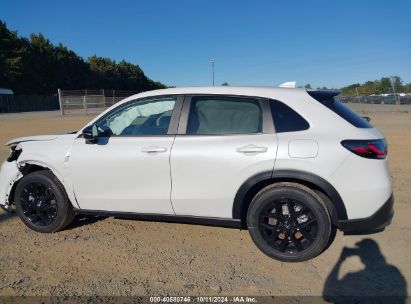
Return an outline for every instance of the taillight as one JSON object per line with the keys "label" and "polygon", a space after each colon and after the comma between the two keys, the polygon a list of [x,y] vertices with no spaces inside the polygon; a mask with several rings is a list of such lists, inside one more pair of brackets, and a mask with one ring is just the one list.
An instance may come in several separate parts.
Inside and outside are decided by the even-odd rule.
{"label": "taillight", "polygon": [[345,140],[340,143],[350,151],[357,155],[367,158],[374,159],[385,159],[387,155],[387,145],[385,139],[380,139],[376,140]]}

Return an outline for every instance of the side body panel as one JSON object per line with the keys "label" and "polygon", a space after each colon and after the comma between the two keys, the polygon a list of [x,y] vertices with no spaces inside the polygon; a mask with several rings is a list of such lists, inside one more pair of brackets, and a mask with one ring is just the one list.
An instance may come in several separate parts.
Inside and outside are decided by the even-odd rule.
{"label": "side body panel", "polygon": [[272,172],[277,151],[277,138],[274,132],[272,119],[267,110],[268,104],[264,101],[259,101],[261,112],[260,120],[261,126],[261,133],[203,135],[202,134],[186,135],[186,129],[192,99],[188,96],[183,107],[179,128],[179,133],[176,137],[171,156],[172,193],[171,198],[174,209],[177,215],[185,215],[220,218],[233,218],[233,204],[237,193],[242,184],[251,176],[265,171]]}
{"label": "side body panel", "polygon": [[[337,191],[344,202],[349,220],[370,216],[384,204],[392,193],[391,180],[386,160],[370,160],[355,155],[341,145],[341,141],[348,139],[377,139],[385,137],[375,128],[365,129],[357,128],[306,94],[296,100],[286,97],[283,101],[289,105],[309,122],[310,127],[307,131],[296,132],[278,133],[278,152],[274,170],[296,170],[310,173],[318,176],[328,181]],[[316,142],[318,146],[318,153],[307,157],[300,157],[298,150],[290,151],[290,147],[297,141],[302,140]]]}
{"label": "side body panel", "polygon": [[373,214],[389,199],[392,194],[392,181],[389,173],[388,162],[386,159],[382,160],[368,159],[352,154],[344,162],[328,179],[338,189],[343,189],[346,191],[340,191],[340,195],[345,203],[348,215],[348,219],[356,219],[369,217]]}
{"label": "side body panel", "polygon": [[[273,171],[277,146],[276,134],[255,134],[257,135],[201,136],[177,135],[171,156],[172,188],[172,204],[177,215],[187,215],[228,218],[232,218],[233,203],[237,192],[242,184],[251,176],[264,171]],[[265,153],[241,153],[236,150],[247,145],[253,145],[268,148]]]}
{"label": "side body panel", "polygon": [[[75,195],[79,204],[82,209],[112,211],[167,214],[174,214],[170,201],[171,185],[169,160],[170,152],[174,139],[172,135],[159,136],[99,138],[99,142],[95,144],[86,144],[84,139],[78,138],[74,142],[70,157],[69,165],[70,175],[74,188]],[[149,147],[163,149],[158,152],[145,152]]]}

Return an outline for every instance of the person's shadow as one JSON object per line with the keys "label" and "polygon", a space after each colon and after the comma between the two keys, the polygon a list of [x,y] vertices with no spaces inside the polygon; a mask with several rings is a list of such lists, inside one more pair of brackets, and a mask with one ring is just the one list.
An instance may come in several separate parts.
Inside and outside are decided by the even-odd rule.
{"label": "person's shadow", "polygon": [[[328,276],[324,285],[323,295],[324,301],[335,303],[405,303],[407,295],[407,282],[397,267],[387,264],[385,258],[382,254],[377,243],[371,239],[365,239],[355,244],[358,247],[352,248],[344,247],[342,251],[339,259]],[[341,266],[346,259],[351,256],[358,256],[361,260],[365,267],[362,271],[348,273],[339,280],[338,277]]]}

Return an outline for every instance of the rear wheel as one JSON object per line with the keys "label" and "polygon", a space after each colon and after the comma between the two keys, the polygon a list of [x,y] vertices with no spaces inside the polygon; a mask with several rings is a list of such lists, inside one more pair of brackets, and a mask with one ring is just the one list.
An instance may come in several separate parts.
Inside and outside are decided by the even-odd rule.
{"label": "rear wheel", "polygon": [[302,185],[293,183],[277,183],[269,186],[263,189],[255,196],[250,205],[247,216],[247,221],[248,229],[253,240],[258,247],[266,254],[271,257],[282,261],[291,262],[305,261],[314,257],[321,253],[327,246],[332,230],[332,226],[329,214],[320,197],[312,190]]}
{"label": "rear wheel", "polygon": [[36,231],[46,233],[55,232],[62,229],[66,226],[71,223],[74,218],[74,214],[72,206],[60,181],[49,171],[44,170],[31,173],[23,177],[19,182],[16,188],[15,197],[16,212],[24,223],[30,228]]}

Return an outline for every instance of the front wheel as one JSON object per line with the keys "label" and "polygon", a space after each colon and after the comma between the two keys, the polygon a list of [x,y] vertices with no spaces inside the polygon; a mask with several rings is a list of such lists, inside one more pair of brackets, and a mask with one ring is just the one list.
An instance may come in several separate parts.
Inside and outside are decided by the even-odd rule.
{"label": "front wheel", "polygon": [[254,198],[249,207],[247,215],[247,224],[249,232],[253,240],[259,249],[269,256],[278,260],[289,262],[296,262],[308,260],[320,254],[326,247],[329,241],[332,228],[330,217],[326,208],[318,195],[309,188],[299,184],[289,183],[277,183],[269,186],[261,190]]}
{"label": "front wheel", "polygon": [[15,198],[16,211],[23,223],[33,230],[44,233],[49,233],[59,231],[72,222],[74,218],[74,214],[72,206],[66,194],[64,187],[56,177],[49,171],[44,170],[35,172],[28,174],[21,179],[17,185],[14,198]]}

